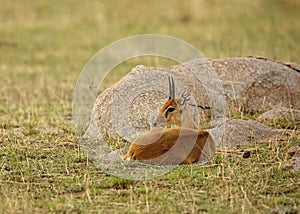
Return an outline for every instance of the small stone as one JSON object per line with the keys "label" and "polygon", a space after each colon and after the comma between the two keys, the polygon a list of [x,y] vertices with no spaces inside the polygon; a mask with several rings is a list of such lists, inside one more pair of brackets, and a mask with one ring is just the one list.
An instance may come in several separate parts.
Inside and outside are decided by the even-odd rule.
{"label": "small stone", "polygon": [[245,151],[247,152],[244,152],[242,157],[245,158],[245,159],[250,157],[251,156],[251,152],[249,151]]}
{"label": "small stone", "polygon": [[298,214],[299,213],[297,209],[296,208],[292,208],[288,211],[286,211],[286,214]]}
{"label": "small stone", "polygon": [[291,156],[297,155],[296,156],[300,155],[300,146],[292,146],[294,147],[290,147],[287,151],[287,154]]}
{"label": "small stone", "polygon": [[286,164],[283,168],[283,170],[287,171],[289,170],[293,172],[298,172],[300,169],[300,156],[296,157],[292,157]]}

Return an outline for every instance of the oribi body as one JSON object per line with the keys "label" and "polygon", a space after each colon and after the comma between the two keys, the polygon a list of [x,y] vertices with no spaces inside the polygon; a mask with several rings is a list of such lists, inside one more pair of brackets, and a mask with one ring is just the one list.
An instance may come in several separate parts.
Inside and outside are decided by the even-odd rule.
{"label": "oribi body", "polygon": [[[137,138],[131,145],[128,152],[124,157],[126,160],[130,159],[143,161],[148,163],[162,165],[173,164],[189,164],[206,161],[215,153],[215,144],[212,138],[207,131],[202,130],[198,130],[195,124],[191,119],[185,105],[189,98],[188,99],[185,92],[183,98],[179,104],[177,99],[175,102],[175,89],[173,77],[169,77],[169,98],[161,108],[157,119],[155,125],[161,128],[155,128]],[[183,124],[188,124],[183,126]]]}
{"label": "oribi body", "polygon": [[124,157],[124,159],[142,160],[148,163],[161,165],[178,164],[189,164],[206,161],[212,156],[215,151],[215,145],[208,132],[206,131],[177,127],[179,128],[160,128],[154,129],[138,137],[131,145],[128,152]]}

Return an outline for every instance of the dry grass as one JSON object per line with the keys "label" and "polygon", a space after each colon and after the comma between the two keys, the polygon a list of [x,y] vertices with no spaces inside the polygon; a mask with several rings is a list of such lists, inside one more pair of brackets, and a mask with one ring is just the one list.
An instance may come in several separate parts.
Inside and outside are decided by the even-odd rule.
{"label": "dry grass", "polygon": [[[178,37],[194,45],[207,56],[212,58],[236,56],[261,55],[275,59],[299,63],[300,50],[298,45],[300,36],[299,17],[300,2],[296,0],[280,0],[226,1],[209,0],[169,1],[88,1],[84,2],[62,1],[2,1],[0,9],[0,95],[0,213],[45,213],[54,212],[71,213],[78,212],[89,213],[116,212],[133,213],[239,213],[268,212],[275,208],[289,210],[300,206],[299,173],[283,172],[282,167],[289,158],[285,152],[289,146],[300,144],[300,135],[295,133],[287,142],[265,142],[265,144],[254,144],[244,148],[219,151],[206,166],[182,166],[164,176],[153,180],[141,181],[125,180],[108,175],[93,166],[80,149],[74,132],[71,117],[72,95],[76,79],[87,60],[105,45],[129,35],[148,33],[159,33]],[[142,59],[119,66],[119,70],[112,81],[116,80],[136,64],[145,63],[154,66],[166,66],[170,62]],[[245,150],[251,151],[249,159],[242,157]]]}

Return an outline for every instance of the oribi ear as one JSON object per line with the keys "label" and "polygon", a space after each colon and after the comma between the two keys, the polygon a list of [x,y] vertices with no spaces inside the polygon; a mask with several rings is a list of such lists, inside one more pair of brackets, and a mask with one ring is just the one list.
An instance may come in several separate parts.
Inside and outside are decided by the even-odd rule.
{"label": "oribi ear", "polygon": [[189,101],[190,101],[190,95],[188,91],[186,89],[181,95],[182,101],[181,99],[180,105],[184,105],[185,104]]}
{"label": "oribi ear", "polygon": [[165,113],[165,118],[167,118],[169,113],[174,111],[175,109],[175,107],[171,106],[169,107],[168,108]]}

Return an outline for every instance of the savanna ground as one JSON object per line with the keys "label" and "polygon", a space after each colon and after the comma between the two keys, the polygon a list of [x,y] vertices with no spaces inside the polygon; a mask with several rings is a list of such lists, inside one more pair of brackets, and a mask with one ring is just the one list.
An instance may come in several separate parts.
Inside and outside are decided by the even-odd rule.
{"label": "savanna ground", "polygon": [[[103,47],[119,39],[136,34],[152,33],[165,34],[182,39],[195,46],[206,56],[212,58],[237,56],[260,55],[273,59],[300,63],[300,12],[300,0],[242,0],[136,1],[48,1],[2,0],[0,6],[0,166],[0,213],[47,213],[51,212],[72,213],[194,213],[204,212],[213,213],[268,213],[277,208],[287,211],[293,208],[300,209],[300,174],[281,170],[289,158],[285,150],[292,145],[300,144],[300,135],[295,133],[288,140],[276,142],[254,143],[244,148],[218,151],[212,160],[203,167],[194,165],[182,166],[163,176],[151,180],[141,181],[124,180],[107,174],[90,163],[80,148],[72,125],[72,93],[81,70],[90,57]],[[141,63],[154,66],[163,66],[168,64],[159,59],[141,59],[132,61],[118,67],[118,71],[107,85],[111,84],[129,71],[132,66]],[[248,158],[243,158],[243,151],[256,151]]]}

